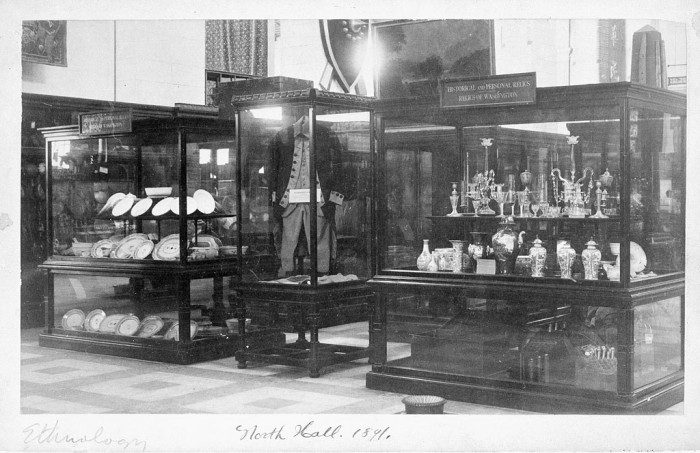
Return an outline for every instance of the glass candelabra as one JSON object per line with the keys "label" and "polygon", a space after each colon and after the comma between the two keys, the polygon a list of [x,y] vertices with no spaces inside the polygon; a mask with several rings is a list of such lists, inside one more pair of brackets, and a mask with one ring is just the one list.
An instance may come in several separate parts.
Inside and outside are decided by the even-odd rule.
{"label": "glass candelabra", "polygon": [[[550,173],[552,179],[555,202],[564,202],[564,211],[569,217],[580,218],[585,217],[586,213],[585,205],[589,203],[590,199],[590,191],[593,187],[593,169],[589,167],[584,168],[582,178],[576,179],[576,168],[574,156],[574,147],[578,142],[578,136],[567,136],[567,143],[571,145],[571,162],[570,179],[567,179],[562,176],[562,171],[558,168],[553,168]],[[589,179],[587,191],[583,192],[583,182],[588,174]],[[559,192],[559,181],[563,186],[563,191]]]}

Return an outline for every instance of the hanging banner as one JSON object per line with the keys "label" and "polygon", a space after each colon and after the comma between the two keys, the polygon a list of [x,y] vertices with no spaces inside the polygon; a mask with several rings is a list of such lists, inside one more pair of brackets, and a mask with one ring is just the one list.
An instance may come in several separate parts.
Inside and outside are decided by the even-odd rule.
{"label": "hanging banner", "polygon": [[492,105],[517,104],[531,104],[536,102],[536,74],[532,72],[499,76],[491,76],[483,78],[453,79],[440,79],[440,105],[444,108],[453,108]]}
{"label": "hanging banner", "polygon": [[79,131],[81,135],[111,135],[121,133],[130,133],[132,130],[132,114],[131,110],[115,110],[113,111],[99,112],[80,114]]}

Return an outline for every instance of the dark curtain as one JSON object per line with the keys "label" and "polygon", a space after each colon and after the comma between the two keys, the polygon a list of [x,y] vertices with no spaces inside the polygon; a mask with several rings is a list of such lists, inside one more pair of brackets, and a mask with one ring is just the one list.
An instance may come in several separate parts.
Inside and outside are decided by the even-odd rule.
{"label": "dark curtain", "polygon": [[206,22],[206,69],[211,70],[263,76],[267,76],[267,20],[212,20]]}

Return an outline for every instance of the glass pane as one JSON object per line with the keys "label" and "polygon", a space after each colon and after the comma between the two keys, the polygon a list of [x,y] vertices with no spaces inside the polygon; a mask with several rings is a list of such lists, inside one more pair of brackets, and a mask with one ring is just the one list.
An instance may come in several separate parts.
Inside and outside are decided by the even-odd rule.
{"label": "glass pane", "polygon": [[389,119],[385,123],[385,176],[384,243],[380,248],[382,269],[427,272],[449,272],[454,274],[515,275],[543,278],[571,278],[581,281],[619,281],[619,269],[615,264],[620,234],[619,188],[620,152],[620,121],[577,121],[466,127],[461,129],[461,138],[454,127],[406,122]]}
{"label": "glass pane", "polygon": [[438,96],[438,79],[443,76],[456,77],[470,77],[490,75],[492,71],[492,38],[491,21],[483,20],[441,20],[439,21],[414,21],[407,23],[376,27],[376,38],[375,65],[381,74],[379,82],[379,96],[384,99],[411,96]]}
{"label": "glass pane", "polygon": [[680,297],[673,298],[637,307],[634,310],[634,382],[635,389],[641,387],[681,369],[681,314],[682,306]]}
{"label": "glass pane", "polygon": [[109,138],[57,141],[51,142],[52,190],[52,200],[54,232],[54,253],[65,255],[89,256],[92,244],[100,240],[130,231],[130,227],[122,222],[115,222],[106,219],[106,206],[114,194],[136,194],[137,149],[132,138],[116,137]]}
{"label": "glass pane", "polygon": [[540,303],[472,298],[466,293],[450,297],[443,295],[387,295],[388,365],[423,370],[428,372],[445,373],[503,381],[533,382],[607,391],[617,391],[617,332],[621,318],[615,309],[593,306],[578,307],[561,303]]}
{"label": "glass pane", "polygon": [[631,273],[636,280],[684,270],[684,231],[685,169],[683,143],[684,126],[682,118],[650,109],[631,109],[630,119],[631,177],[631,225],[630,238],[633,243],[631,247]]}
{"label": "glass pane", "polygon": [[[199,132],[190,132],[186,134],[187,140],[186,150],[187,160],[187,192],[186,209],[188,217],[188,259],[194,261],[207,260],[236,255],[237,251],[234,247],[238,239],[236,183],[236,147],[233,130],[226,134]],[[171,211],[180,212],[180,194],[176,192]],[[173,221],[176,232],[179,225]]]}
{"label": "glass pane", "polygon": [[[141,279],[121,277],[74,275],[56,275],[54,279],[55,302],[54,323],[55,328],[64,328],[74,331],[94,332],[112,336],[116,334],[157,339],[174,340],[177,327],[172,327],[178,320],[178,303],[175,286],[171,279],[154,277]],[[197,324],[195,339],[226,332],[224,327],[212,326],[213,304],[211,295],[214,290],[211,279],[191,280],[190,319]]]}
{"label": "glass pane", "polygon": [[243,188],[243,211],[242,226],[243,240],[251,252],[264,258],[251,263],[254,268],[249,277],[262,280],[280,280],[290,283],[308,282],[311,271],[311,240],[316,243],[319,283],[369,278],[369,197],[371,192],[370,117],[368,112],[337,109],[319,106],[314,109],[316,124],[317,214],[315,218],[317,237],[311,239],[311,183],[309,154],[310,136],[309,120],[311,112],[307,106],[287,106],[281,107],[253,109],[241,113]]}

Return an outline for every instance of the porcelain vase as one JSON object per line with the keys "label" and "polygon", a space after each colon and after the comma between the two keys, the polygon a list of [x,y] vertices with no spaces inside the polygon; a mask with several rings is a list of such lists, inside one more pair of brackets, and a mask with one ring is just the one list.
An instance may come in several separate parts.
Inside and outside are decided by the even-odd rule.
{"label": "porcelain vase", "polygon": [[429,248],[429,240],[425,239],[423,241],[423,249],[421,253],[417,259],[417,266],[418,270],[422,271],[426,271],[430,262],[431,258],[431,254]]}

